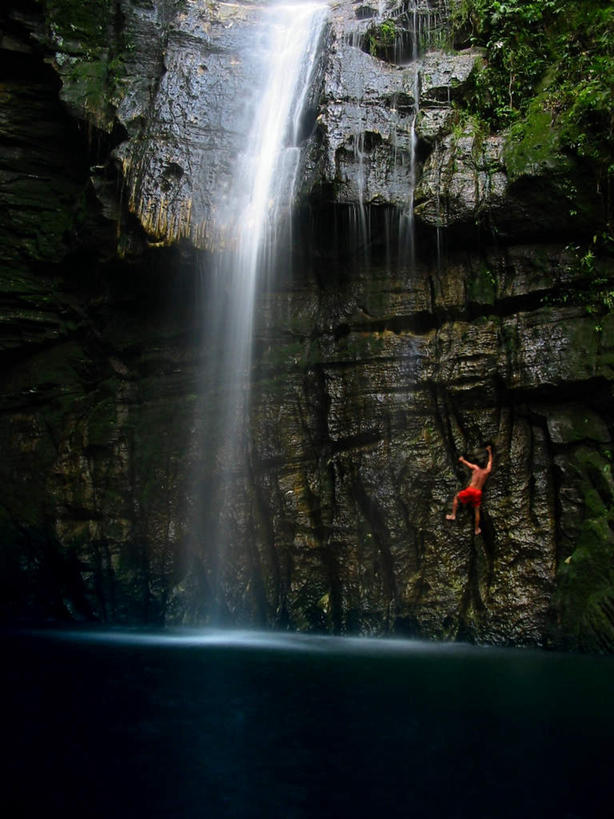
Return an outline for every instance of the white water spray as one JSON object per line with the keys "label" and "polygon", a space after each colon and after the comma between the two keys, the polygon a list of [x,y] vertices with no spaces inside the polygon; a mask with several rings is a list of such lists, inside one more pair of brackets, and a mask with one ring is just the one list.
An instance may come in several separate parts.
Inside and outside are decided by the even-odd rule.
{"label": "white water spray", "polygon": [[[300,121],[312,76],[327,8],[320,3],[299,3],[262,7],[254,32],[253,75],[248,78],[255,102],[251,127],[246,135],[244,153],[237,158],[230,189],[220,193],[211,233],[219,250],[212,257],[213,274],[206,286],[206,310],[203,352],[206,361],[203,390],[204,408],[209,420],[203,445],[215,463],[216,485],[208,487],[207,508],[200,523],[199,537],[206,540],[211,563],[218,563],[229,534],[229,509],[233,477],[245,472],[254,314],[259,285],[274,264],[276,242],[290,211],[300,159]],[[216,584],[219,569],[215,568],[211,580]]]}
{"label": "white water spray", "polygon": [[408,248],[408,261],[411,270],[415,268],[415,239],[414,208],[415,190],[417,178],[416,157],[418,142],[416,131],[416,124],[419,113],[420,81],[420,73],[416,64],[412,92],[413,100],[409,136],[409,179],[408,196],[406,208],[400,213],[400,227],[399,234],[400,240],[399,257],[404,258],[403,248]]}

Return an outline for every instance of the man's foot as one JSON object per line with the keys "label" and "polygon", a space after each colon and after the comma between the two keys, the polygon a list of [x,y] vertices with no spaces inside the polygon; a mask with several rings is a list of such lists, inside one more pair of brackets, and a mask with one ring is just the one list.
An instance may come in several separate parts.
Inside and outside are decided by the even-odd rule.
{"label": "man's foot", "polygon": [[447,516],[446,514],[446,519],[452,521],[456,519],[456,516],[453,514],[448,514]]}
{"label": "man's foot", "polygon": [[477,535],[481,534],[481,528],[476,528],[474,531],[475,534]]}

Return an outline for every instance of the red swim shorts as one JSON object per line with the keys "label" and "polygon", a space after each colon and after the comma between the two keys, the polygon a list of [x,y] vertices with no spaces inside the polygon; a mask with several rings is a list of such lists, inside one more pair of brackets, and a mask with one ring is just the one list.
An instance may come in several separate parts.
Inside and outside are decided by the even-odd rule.
{"label": "red swim shorts", "polygon": [[482,495],[482,490],[470,486],[458,493],[458,497],[461,503],[466,504],[470,504],[474,508],[480,507]]}

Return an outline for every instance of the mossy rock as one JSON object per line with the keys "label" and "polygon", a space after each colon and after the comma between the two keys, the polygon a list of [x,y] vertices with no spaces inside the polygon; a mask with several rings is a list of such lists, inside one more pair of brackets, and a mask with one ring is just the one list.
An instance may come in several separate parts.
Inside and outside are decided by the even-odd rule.
{"label": "mossy rock", "polygon": [[92,123],[101,130],[110,132],[114,122],[114,111],[121,98],[121,85],[126,72],[121,56],[125,48],[124,36],[119,29],[118,4],[110,0],[95,0],[85,3],[74,0],[46,0],[44,5],[47,23],[49,44],[55,51],[56,66],[62,80],[61,98],[77,116]]}
{"label": "mossy rock", "polygon": [[383,22],[379,25],[371,28],[366,35],[366,43],[370,54],[381,59],[388,60],[392,59],[398,34],[397,27],[394,20],[388,19]]}
{"label": "mossy rock", "polygon": [[496,298],[496,294],[497,284],[495,275],[488,267],[481,267],[470,280],[468,286],[468,293],[470,301],[477,304],[488,305],[494,305]]}
{"label": "mossy rock", "polygon": [[503,154],[509,181],[513,182],[524,176],[540,176],[553,173],[560,174],[568,173],[573,167],[572,161],[561,152],[559,131],[554,126],[551,111],[543,110],[538,103],[530,107],[525,118],[508,132]]}
{"label": "mossy rock", "polygon": [[61,96],[68,106],[78,113],[92,119],[97,126],[104,130],[110,130],[112,126],[112,111],[108,98],[109,94],[108,65],[105,59],[90,62],[77,62],[63,76],[63,84]]}
{"label": "mossy rock", "polygon": [[44,9],[53,35],[62,44],[69,43],[78,43],[81,49],[103,48],[108,41],[108,29],[115,13],[116,5],[112,0],[61,0],[43,0]]}
{"label": "mossy rock", "polygon": [[558,576],[558,586],[555,600],[559,608],[564,641],[567,645],[589,651],[614,651],[614,609],[612,605],[614,598],[614,538],[605,518],[587,520],[583,526],[577,548],[562,566]]}
{"label": "mossy rock", "polygon": [[584,518],[574,551],[561,564],[557,578],[557,588],[554,598],[565,645],[588,651],[614,651],[614,531],[614,484],[608,455],[581,445],[572,456],[571,464],[575,471],[584,502]]}
{"label": "mossy rock", "polygon": [[606,422],[598,415],[586,407],[579,406],[556,409],[549,413],[548,422],[548,428],[551,440],[555,443],[560,444],[574,443],[587,440],[603,443],[609,442],[611,438]]}

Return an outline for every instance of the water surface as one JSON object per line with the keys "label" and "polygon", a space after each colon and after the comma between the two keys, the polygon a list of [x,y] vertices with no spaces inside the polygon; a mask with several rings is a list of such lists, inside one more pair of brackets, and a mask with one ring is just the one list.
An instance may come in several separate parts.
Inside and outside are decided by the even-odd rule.
{"label": "water surface", "polygon": [[612,816],[613,659],[406,641],[351,639],[251,632],[181,631],[72,631],[3,633],[5,749],[3,802],[11,807],[6,816],[125,817],[565,817],[569,819]]}

